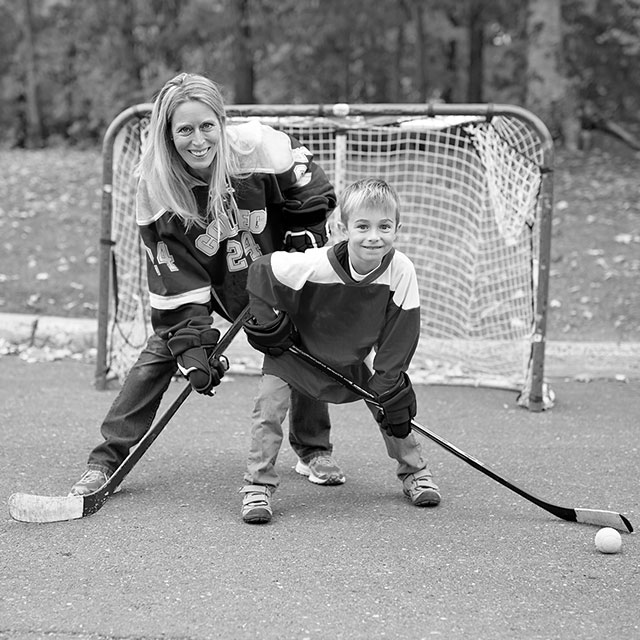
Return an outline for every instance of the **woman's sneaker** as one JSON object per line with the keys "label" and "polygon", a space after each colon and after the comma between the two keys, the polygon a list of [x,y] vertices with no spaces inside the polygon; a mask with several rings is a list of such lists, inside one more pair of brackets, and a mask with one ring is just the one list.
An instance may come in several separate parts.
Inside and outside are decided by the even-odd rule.
{"label": "woman's sneaker", "polygon": [[240,489],[240,492],[244,494],[242,506],[242,518],[244,522],[252,524],[261,524],[270,522],[272,515],[272,510],[270,502],[271,490],[269,487],[261,485],[247,485]]}
{"label": "woman's sneaker", "polygon": [[441,499],[438,486],[433,481],[431,472],[427,469],[425,469],[409,475],[403,480],[403,492],[411,501],[413,505],[420,507],[436,506],[440,503]]}
{"label": "woman's sneaker", "polygon": [[308,463],[304,463],[302,460],[298,460],[295,469],[296,472],[307,477],[313,483],[323,485],[336,485],[345,483],[346,479],[341,469],[334,459],[330,455],[322,454],[311,459]]}
{"label": "woman's sneaker", "polygon": [[[101,488],[108,480],[111,476],[112,472],[102,469],[88,468],[81,477],[72,487],[68,495],[71,496],[81,496],[93,493]],[[120,491],[120,485],[115,489],[114,493]]]}

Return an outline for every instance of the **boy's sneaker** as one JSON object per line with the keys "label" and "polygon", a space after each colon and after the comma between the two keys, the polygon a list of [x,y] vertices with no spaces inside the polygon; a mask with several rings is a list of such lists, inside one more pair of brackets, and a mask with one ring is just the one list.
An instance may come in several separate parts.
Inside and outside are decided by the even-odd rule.
{"label": "boy's sneaker", "polygon": [[240,489],[240,492],[244,494],[242,506],[242,518],[244,522],[252,524],[261,524],[270,522],[272,515],[272,510],[270,502],[271,492],[269,486],[255,485],[247,485]]}
{"label": "boy's sneaker", "polygon": [[311,459],[308,463],[304,463],[302,460],[298,460],[295,469],[296,472],[307,477],[313,483],[323,485],[336,485],[345,483],[346,479],[341,469],[332,456],[325,454],[321,454]]}
{"label": "boy's sneaker", "polygon": [[433,482],[431,472],[426,469],[409,475],[403,480],[403,492],[411,501],[413,505],[420,507],[436,506],[440,503],[441,499],[438,486]]}
{"label": "boy's sneaker", "polygon": [[[71,496],[83,496],[95,492],[106,483],[113,473],[102,469],[88,468],[81,477],[72,487],[68,495]],[[120,492],[120,485],[115,489],[114,493]]]}

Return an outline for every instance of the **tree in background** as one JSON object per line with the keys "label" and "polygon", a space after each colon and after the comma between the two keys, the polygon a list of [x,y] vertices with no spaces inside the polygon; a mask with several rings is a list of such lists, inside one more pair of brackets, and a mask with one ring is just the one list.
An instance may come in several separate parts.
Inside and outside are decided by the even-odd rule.
{"label": "tree in background", "polygon": [[32,4],[30,0],[24,0],[23,8],[24,60],[25,92],[26,127],[25,146],[29,148],[41,147],[43,143],[43,132],[38,93],[37,73],[34,49]]}
{"label": "tree in background", "polygon": [[232,22],[235,29],[233,41],[233,56],[235,69],[233,86],[235,102],[243,104],[251,104],[255,102],[254,89],[255,80],[254,67],[254,62],[252,54],[252,32],[250,16],[250,0],[238,0],[231,3]]}
{"label": "tree in background", "polygon": [[26,114],[23,76],[15,63],[21,43],[21,30],[17,20],[16,12],[12,11],[5,4],[0,4],[0,129],[1,133],[0,141],[11,146],[26,147]]}
{"label": "tree in background", "polygon": [[561,136],[566,144],[575,150],[578,146],[579,116],[574,88],[566,73],[562,27],[561,6],[557,0],[529,0],[527,20],[527,65],[525,102],[530,110],[537,114],[556,136]]}
{"label": "tree in background", "polygon": [[[39,135],[49,141],[96,144],[115,115],[132,104],[150,101],[168,77],[185,70],[208,75],[222,86],[227,103],[445,102],[499,102],[523,105],[542,117],[559,139],[575,144],[576,123],[637,122],[640,93],[640,0],[376,0],[131,0],[102,0],[96,3],[73,0],[0,0],[0,144],[25,146]],[[23,30],[23,14],[31,7],[30,30]]]}
{"label": "tree in background", "polygon": [[637,71],[640,65],[640,0],[570,0],[563,4],[565,32],[565,59],[570,77],[575,84],[580,100],[580,113],[583,133],[595,129],[604,130],[622,139],[633,147],[640,148],[640,144],[631,132],[638,127],[638,114],[640,110],[640,76]]}

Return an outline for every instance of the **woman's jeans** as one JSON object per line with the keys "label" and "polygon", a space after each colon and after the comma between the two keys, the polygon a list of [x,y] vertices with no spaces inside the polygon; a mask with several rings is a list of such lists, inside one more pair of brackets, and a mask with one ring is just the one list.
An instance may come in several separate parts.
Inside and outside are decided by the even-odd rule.
{"label": "woman's jeans", "polygon": [[[104,441],[93,449],[89,457],[88,466],[112,472],[124,461],[130,450],[141,440],[152,425],[164,394],[177,370],[177,365],[165,341],[153,333],[125,380],[123,386],[108,412],[101,426],[101,431]],[[313,456],[331,453],[329,412],[327,404],[302,395],[292,389],[290,396],[290,442],[293,449],[304,462],[308,462]]]}

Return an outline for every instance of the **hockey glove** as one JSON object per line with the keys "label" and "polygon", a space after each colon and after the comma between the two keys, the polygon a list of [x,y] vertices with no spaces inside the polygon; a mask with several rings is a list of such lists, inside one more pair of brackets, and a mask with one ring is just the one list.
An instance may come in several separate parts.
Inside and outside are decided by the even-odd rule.
{"label": "hockey glove", "polygon": [[411,419],[417,414],[417,404],[414,390],[408,376],[404,373],[399,382],[393,388],[377,397],[377,402],[383,409],[377,413],[376,420],[387,434],[399,438],[406,438],[411,431]]}
{"label": "hockey glove", "polygon": [[[285,233],[285,250],[302,252],[309,248],[316,248],[324,246],[327,242],[326,219],[335,204],[324,196],[316,195],[308,198],[303,202],[296,200],[287,200],[284,205],[285,220],[292,224],[291,228]],[[293,221],[299,219],[298,225]]]}
{"label": "hockey glove", "polygon": [[209,359],[209,351],[215,347],[220,336],[220,331],[212,328],[201,331],[191,328],[181,328],[167,342],[168,347],[177,362],[178,368],[187,379],[195,391],[204,395],[213,395],[212,388],[219,385],[227,367],[224,362],[217,358]]}
{"label": "hockey glove", "polygon": [[258,324],[254,317],[246,322],[243,327],[250,345],[257,350],[265,354],[273,356],[280,356],[291,346],[296,344],[298,339],[297,330],[286,313],[281,313],[272,321],[265,324]]}

